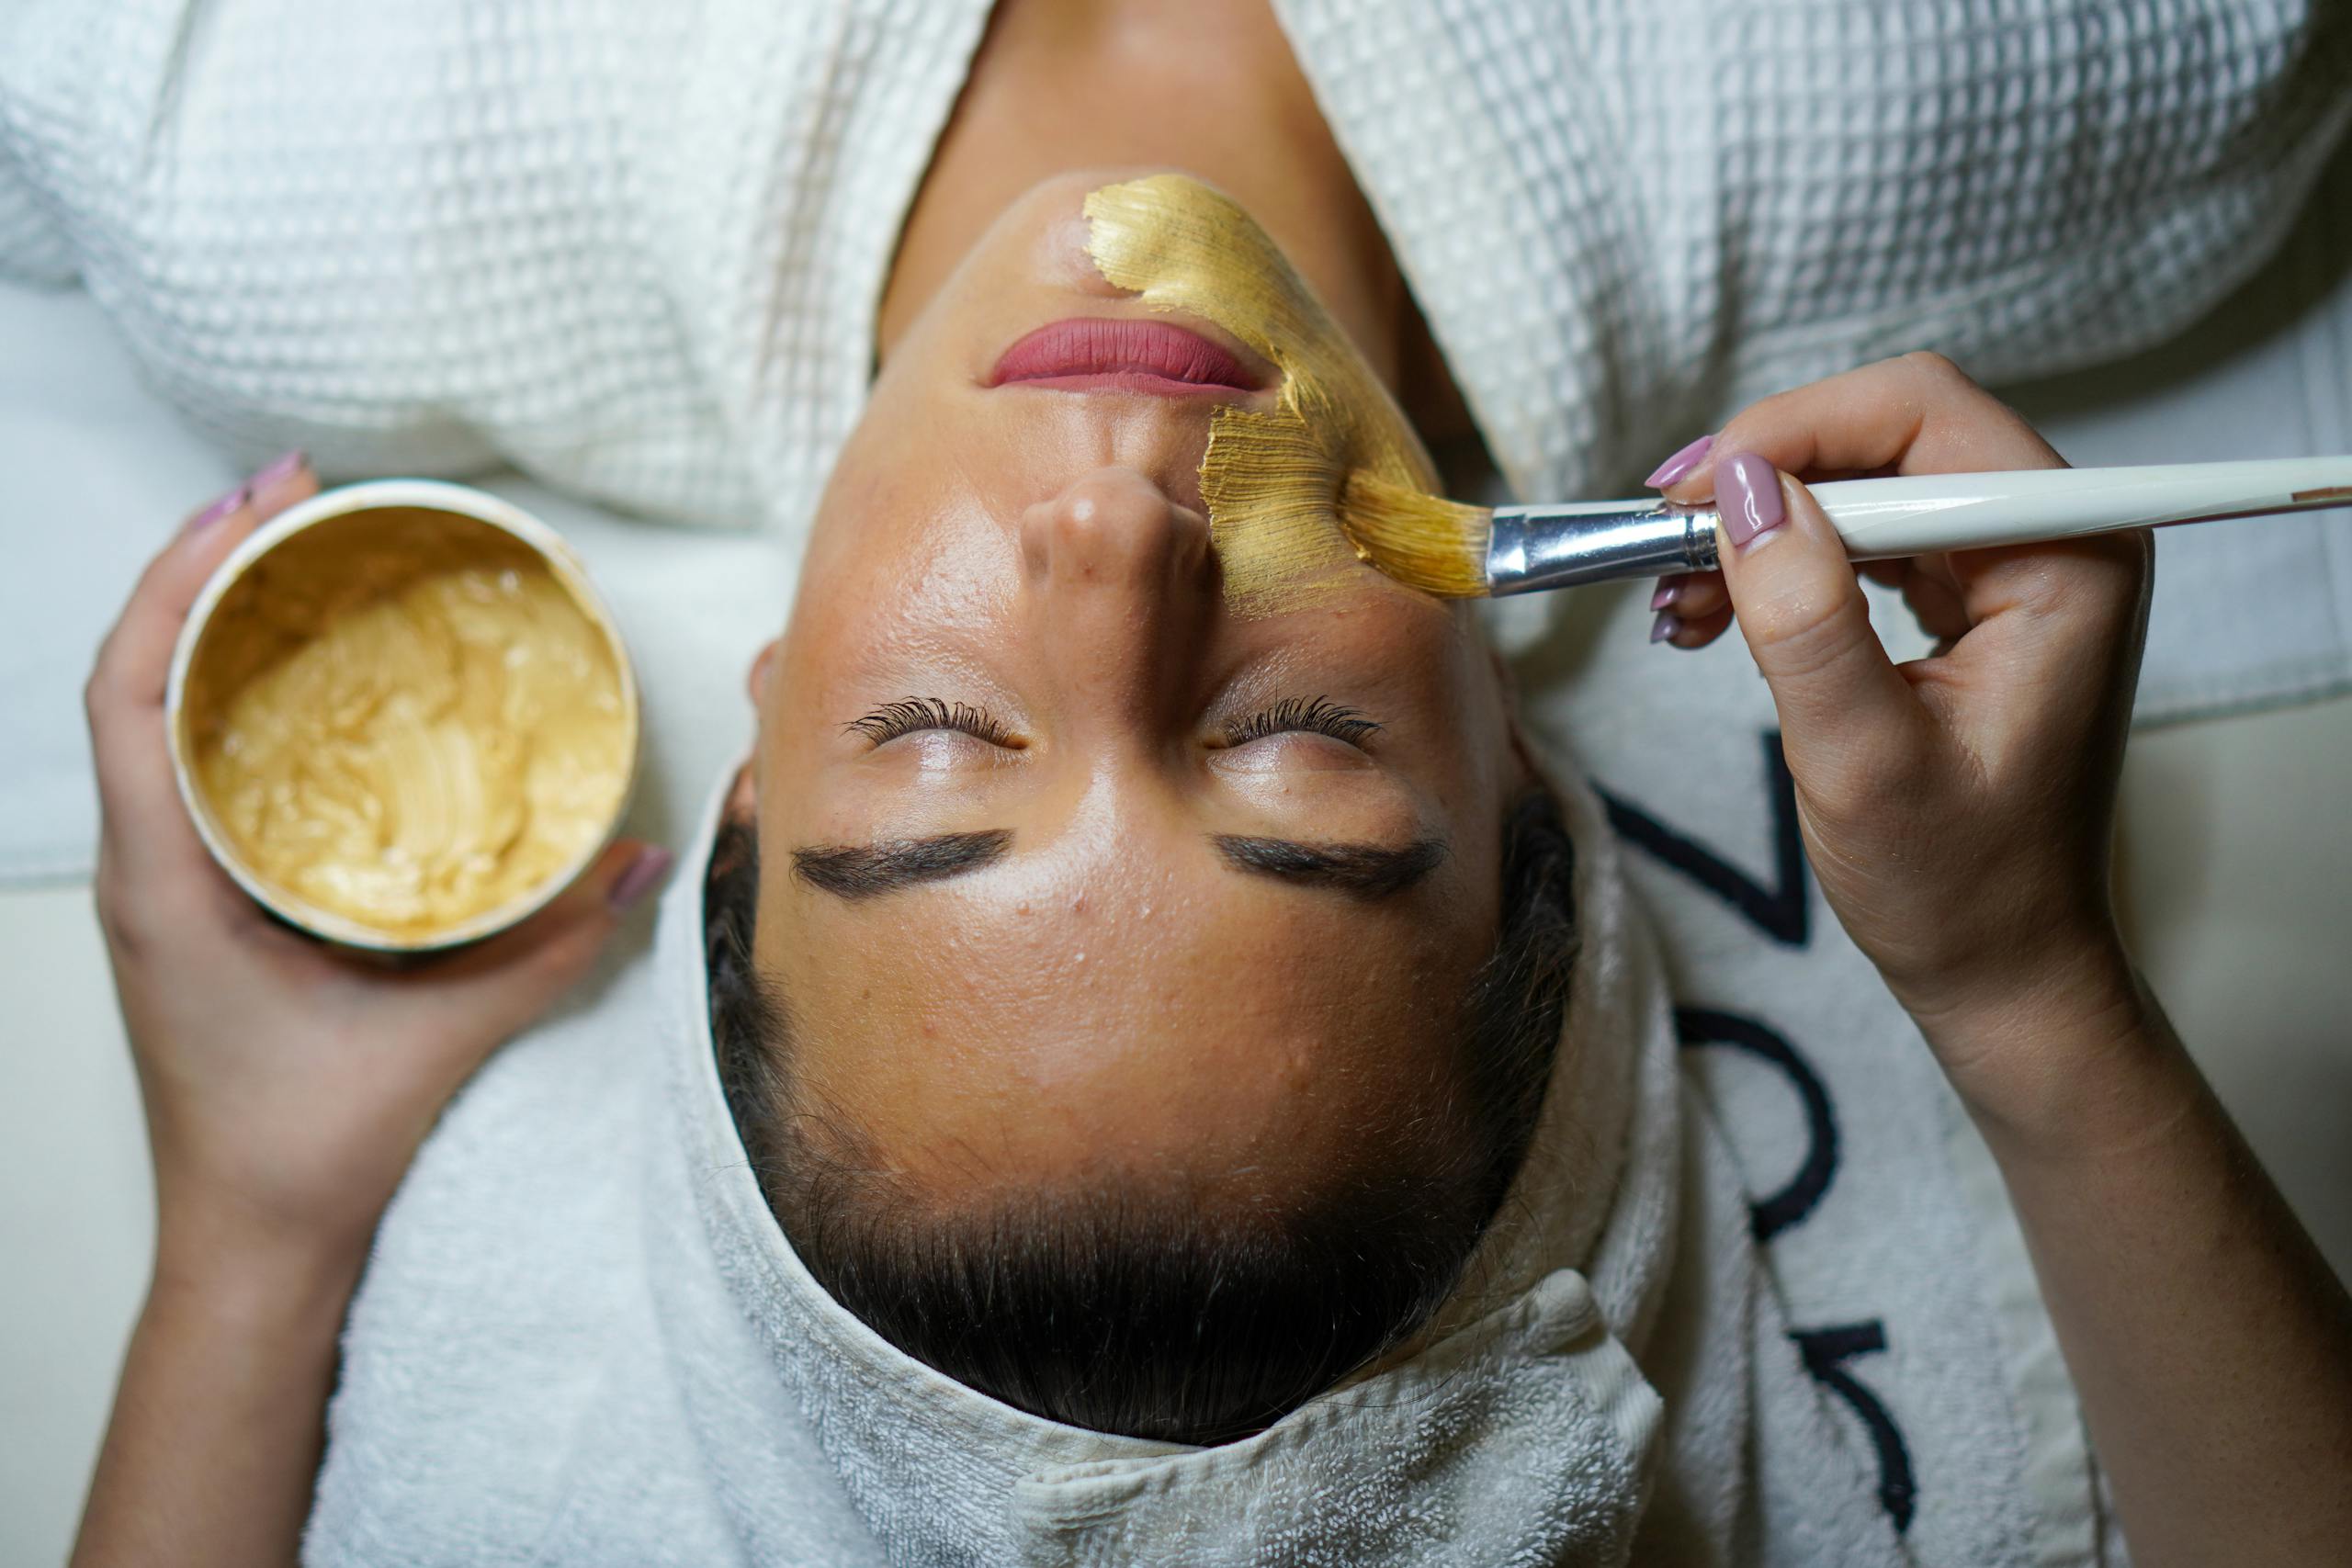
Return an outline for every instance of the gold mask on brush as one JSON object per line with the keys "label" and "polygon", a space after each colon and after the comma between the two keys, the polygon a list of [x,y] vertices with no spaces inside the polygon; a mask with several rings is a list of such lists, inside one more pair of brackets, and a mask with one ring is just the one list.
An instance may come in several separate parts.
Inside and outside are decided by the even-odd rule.
{"label": "gold mask on brush", "polygon": [[1223,406],[1216,411],[1200,476],[1228,607],[1238,615],[1260,616],[1301,607],[1329,594],[1360,559],[1339,523],[1350,488],[1435,493],[1437,476],[1404,415],[1346,335],[1261,227],[1231,199],[1190,176],[1162,174],[1096,189],[1085,200],[1090,254],[1107,281],[1136,293],[1153,310],[1186,312],[1217,323],[1280,369],[1283,382],[1272,412]]}

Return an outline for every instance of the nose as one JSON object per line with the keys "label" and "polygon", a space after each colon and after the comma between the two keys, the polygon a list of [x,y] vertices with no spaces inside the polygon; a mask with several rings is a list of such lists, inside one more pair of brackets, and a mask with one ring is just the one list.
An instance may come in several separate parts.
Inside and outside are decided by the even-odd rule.
{"label": "nose", "polygon": [[1025,511],[1019,529],[1026,594],[1045,646],[1053,652],[1067,724],[1132,730],[1181,700],[1185,685],[1177,663],[1204,644],[1208,621],[1217,608],[1215,567],[1205,517],[1173,500],[1150,477],[1134,468],[1114,466],[1091,471]]}

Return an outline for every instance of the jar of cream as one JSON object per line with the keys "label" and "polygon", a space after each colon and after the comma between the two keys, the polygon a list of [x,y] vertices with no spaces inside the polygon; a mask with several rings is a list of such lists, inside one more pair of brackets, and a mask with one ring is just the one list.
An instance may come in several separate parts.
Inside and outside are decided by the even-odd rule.
{"label": "jar of cream", "polygon": [[169,744],[180,792],[209,852],[247,893],[287,922],[339,944],[410,953],[469,942],[515,924],[549,901],[594,862],[620,822],[633,780],[639,732],[638,696],[629,660],[611,616],[571,551],[548,525],[497,498],[457,484],[390,479],[329,491],[277,516],[237,547],[200,592],[176,646],[165,702]]}

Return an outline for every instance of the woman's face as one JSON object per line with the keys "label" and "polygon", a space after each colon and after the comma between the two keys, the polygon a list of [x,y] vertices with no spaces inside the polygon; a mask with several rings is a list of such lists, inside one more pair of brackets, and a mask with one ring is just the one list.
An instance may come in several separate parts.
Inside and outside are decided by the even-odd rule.
{"label": "woman's face", "polygon": [[[850,1120],[901,1174],[944,1194],[987,1173],[1085,1179],[1149,1172],[1206,1194],[1279,1188],[1364,1156],[1363,1131],[1404,1117],[1452,1072],[1465,982],[1496,942],[1500,818],[1521,773],[1495,666],[1462,613],[1354,568],[1308,607],[1250,620],[1226,609],[1197,478],[1215,408],[1271,402],[1275,372],[1210,321],[1155,315],[1095,271],[1080,205],[1102,177],[1063,177],[1032,190],[1007,210],[893,348],[822,502],[789,626],[753,678],[761,727],[753,776],[763,862],[755,962],[788,1004],[797,1104]],[[1129,374],[1002,380],[999,361],[1035,329],[1074,318],[1174,321],[1233,355],[1196,355],[1193,372],[1254,385],[1190,389]],[[1065,364],[1082,332],[1014,363],[1032,371]]]}

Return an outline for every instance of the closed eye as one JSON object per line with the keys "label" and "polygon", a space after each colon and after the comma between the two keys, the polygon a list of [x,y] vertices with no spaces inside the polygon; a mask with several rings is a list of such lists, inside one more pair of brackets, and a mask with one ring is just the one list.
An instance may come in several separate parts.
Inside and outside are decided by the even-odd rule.
{"label": "closed eye", "polygon": [[958,731],[1000,747],[1018,750],[1024,744],[988,710],[962,703],[949,703],[936,697],[910,697],[887,704],[844,726],[844,729],[863,734],[876,747],[904,736],[925,731]]}
{"label": "closed eye", "polygon": [[1320,696],[1286,698],[1227,728],[1224,743],[1234,748],[1283,732],[1307,732],[1322,734],[1358,747],[1384,727],[1356,709]]}

